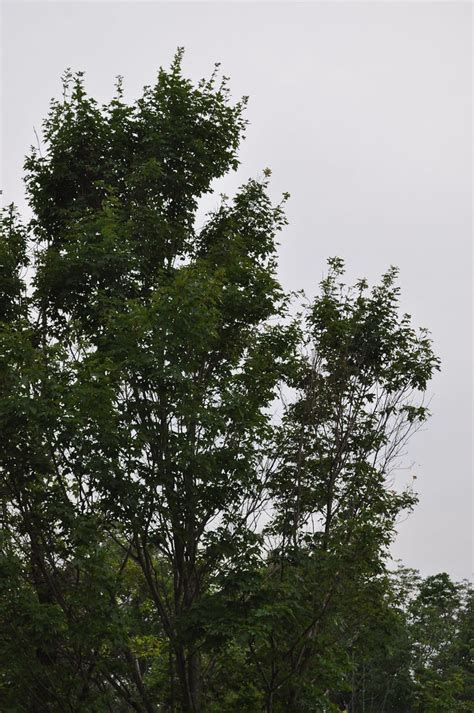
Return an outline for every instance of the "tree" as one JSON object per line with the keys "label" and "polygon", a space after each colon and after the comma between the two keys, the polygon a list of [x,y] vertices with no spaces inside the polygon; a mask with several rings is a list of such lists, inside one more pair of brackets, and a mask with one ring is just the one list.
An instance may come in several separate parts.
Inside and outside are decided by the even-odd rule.
{"label": "tree", "polygon": [[472,590],[466,583],[454,583],[445,572],[422,579],[415,597],[408,607],[411,623],[411,633],[413,641],[413,662],[416,684],[416,703],[415,710],[429,713],[441,711],[472,711],[473,699],[473,674],[472,655],[473,635]]}
{"label": "tree", "polygon": [[[408,436],[428,414],[419,398],[438,364],[426,332],[414,332],[408,316],[398,316],[396,271],[391,269],[370,293],[364,280],[348,291],[341,283],[343,264],[334,258],[318,297],[296,318],[276,277],[276,234],[285,224],[283,203],[273,206],[267,194],[269,171],[242,186],[232,200],[224,198],[199,229],[195,221],[200,198],[212,190],[213,181],[237,166],[237,150],[245,128],[245,99],[232,105],[225,77],[220,83],[216,74],[194,86],[182,76],[182,51],[131,106],[125,102],[120,79],[113,101],[101,107],[86,94],[82,75],[65,74],[62,100],[53,102],[43,128],[45,153],[33,149],[25,164],[32,220],[24,229],[12,209],[3,217],[0,244],[1,365],[0,418],[5,443],[0,452],[3,503],[1,648],[4,670],[0,691],[7,711],[201,711],[224,710],[321,710],[332,705],[349,668],[344,641],[355,635],[353,615],[367,616],[363,586],[384,571],[384,559],[399,511],[414,504],[412,493],[396,493],[386,480]],[[21,277],[29,263],[31,288]],[[279,419],[272,416],[278,399],[282,405]]]}
{"label": "tree", "polygon": [[[398,317],[396,271],[392,268],[369,294],[365,280],[348,290],[342,282],[343,262],[334,258],[318,295],[307,311],[302,338],[305,350],[290,383],[297,395],[285,411],[276,439],[279,452],[270,485],[275,514],[266,530],[272,538],[278,600],[285,602],[287,619],[279,632],[270,626],[271,672],[266,674],[269,700],[286,695],[281,710],[307,710],[301,698],[314,660],[335,652],[343,634],[337,623],[339,613],[348,605],[353,615],[363,616],[367,580],[383,571],[383,555],[391,541],[397,515],[415,502],[411,491],[398,493],[386,483],[410,432],[427,417],[426,407],[416,401],[416,392],[423,391],[436,363],[426,333],[419,335],[410,327],[408,314]],[[333,686],[334,663],[330,661],[327,681],[321,674],[325,665],[320,659],[316,686],[319,694]],[[296,606],[301,608],[297,624],[290,620]],[[314,682],[309,683],[308,699],[315,700]],[[269,609],[269,622],[276,621],[274,609]]]}
{"label": "tree", "polygon": [[350,711],[383,712],[409,711],[426,713],[446,711],[460,712],[472,710],[473,695],[472,642],[472,589],[466,582],[456,583],[445,573],[421,578],[417,571],[399,567],[387,577],[378,578],[366,588],[365,597],[371,608],[371,618],[361,622],[352,652],[354,666],[350,674],[350,695],[346,696]]}

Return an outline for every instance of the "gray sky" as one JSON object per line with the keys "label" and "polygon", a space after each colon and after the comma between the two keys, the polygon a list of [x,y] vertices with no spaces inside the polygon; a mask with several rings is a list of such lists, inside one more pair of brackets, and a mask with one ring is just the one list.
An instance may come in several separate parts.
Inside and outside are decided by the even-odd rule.
{"label": "gray sky", "polygon": [[393,554],[425,574],[448,570],[455,578],[469,577],[472,570],[472,376],[471,133],[472,111],[471,59],[472,31],[470,2],[322,2],[290,3],[30,2],[2,1],[2,74],[1,91],[3,204],[15,201],[23,209],[22,160],[40,127],[51,97],[60,95],[60,76],[66,67],[86,71],[86,88],[101,101],[112,95],[115,75],[124,74],[127,97],[137,97],[143,85],[152,82],[159,65],[168,66],[177,46],[186,46],[184,70],[193,80],[210,74],[215,61],[220,61],[235,97],[250,94],[247,139],[241,150],[241,169],[217,187],[229,194],[249,176],[258,176],[266,166],[272,169],[272,193],[276,199],[284,190],[292,193],[287,212],[290,224],[281,236],[280,277],[285,287],[315,293],[328,256],[338,255],[346,259],[349,279],[365,276],[373,282],[391,263],[400,267],[404,310],[413,315],[414,323],[430,329],[444,368],[431,385],[433,419],[411,442],[400,484],[415,476],[421,503],[400,527]]}

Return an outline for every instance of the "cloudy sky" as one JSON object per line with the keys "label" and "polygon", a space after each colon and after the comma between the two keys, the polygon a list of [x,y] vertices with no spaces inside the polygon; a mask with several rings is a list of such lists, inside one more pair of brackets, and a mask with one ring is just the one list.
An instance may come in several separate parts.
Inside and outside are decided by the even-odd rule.
{"label": "cloudy sky", "polygon": [[66,67],[85,71],[87,88],[101,101],[111,98],[115,75],[124,75],[127,97],[137,98],[143,85],[153,82],[158,66],[168,66],[178,45],[186,47],[184,70],[193,80],[209,75],[215,62],[221,62],[235,97],[250,95],[247,138],[242,148],[240,169],[216,188],[229,194],[249,176],[260,176],[264,167],[272,168],[272,193],[276,199],[284,190],[292,193],[288,208],[289,226],[281,236],[280,277],[285,287],[315,293],[328,256],[338,255],[346,259],[349,280],[364,276],[374,282],[392,263],[400,268],[404,310],[412,314],[415,324],[429,327],[444,367],[430,387],[432,419],[410,444],[400,483],[414,480],[421,499],[416,510],[400,527],[393,555],[426,574],[448,570],[455,578],[469,577],[472,570],[472,357],[471,152],[472,91],[471,84],[472,8],[469,2],[210,2],[30,2],[2,0],[1,157],[3,204],[13,201],[25,210],[21,178],[23,157],[36,140],[51,97],[60,95],[60,76]]}

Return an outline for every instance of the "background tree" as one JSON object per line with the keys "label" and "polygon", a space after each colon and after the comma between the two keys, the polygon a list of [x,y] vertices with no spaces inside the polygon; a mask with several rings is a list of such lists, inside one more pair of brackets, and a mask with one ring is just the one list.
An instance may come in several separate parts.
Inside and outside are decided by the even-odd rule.
{"label": "background tree", "polygon": [[421,582],[415,597],[410,603],[408,610],[410,616],[411,632],[413,643],[413,665],[416,684],[416,711],[456,711],[473,710],[474,703],[473,690],[473,621],[472,590],[464,583],[454,583],[445,572],[428,578]]}

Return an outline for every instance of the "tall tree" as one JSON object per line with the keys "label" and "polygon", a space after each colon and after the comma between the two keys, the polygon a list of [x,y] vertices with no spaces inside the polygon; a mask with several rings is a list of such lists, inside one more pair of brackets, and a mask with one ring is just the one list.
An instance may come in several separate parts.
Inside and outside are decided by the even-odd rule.
{"label": "tall tree", "polygon": [[[367,615],[364,584],[381,573],[397,514],[414,503],[411,493],[396,493],[388,482],[390,469],[411,431],[427,417],[426,408],[416,400],[438,364],[426,332],[415,333],[407,316],[398,316],[396,271],[390,270],[371,293],[363,280],[351,291],[341,286],[343,263],[333,259],[320,293],[302,317],[289,317],[289,300],[276,279],[276,235],[285,223],[282,203],[273,206],[267,194],[269,172],[243,185],[232,200],[224,198],[199,229],[195,220],[201,196],[212,191],[213,181],[238,166],[237,150],[245,128],[245,99],[232,105],[226,79],[219,81],[216,73],[196,86],[183,77],[181,50],[168,71],[162,70],[136,103],[126,104],[120,79],[113,100],[102,107],[86,94],[82,75],[65,74],[62,100],[54,101],[43,128],[45,153],[33,149],[26,161],[27,186],[33,218],[25,230],[11,211],[3,217],[0,245],[0,422],[4,439],[0,454],[3,504],[1,646],[4,672],[0,690],[7,711],[120,711],[315,710],[332,704],[349,667],[345,644],[356,635],[353,614]],[[29,288],[20,277],[30,260]],[[272,416],[278,398],[283,404],[279,419]]]}
{"label": "tall tree", "polygon": [[[343,265],[339,259],[332,259],[328,276],[322,281],[320,294],[307,310],[303,327],[301,358],[290,382],[297,394],[285,410],[281,427],[276,430],[277,455],[270,488],[275,513],[266,529],[271,543],[276,588],[283,615],[283,627],[270,609],[268,646],[264,648],[260,666],[267,664],[268,708],[273,711],[274,699],[283,699],[281,710],[306,710],[305,698],[309,701],[331,688],[334,665],[327,653],[336,651],[342,634],[336,620],[347,604],[354,614],[363,613],[367,579],[381,574],[398,514],[416,502],[411,490],[397,492],[391,485],[391,476],[411,432],[427,417],[426,407],[418,400],[436,364],[426,332],[414,332],[407,315],[399,316],[395,268],[390,270],[370,293],[364,279],[348,290],[342,281]],[[308,673],[319,659],[319,674]],[[298,622],[291,623],[295,608],[299,608]],[[328,667],[327,680],[324,674],[323,649]]]}

